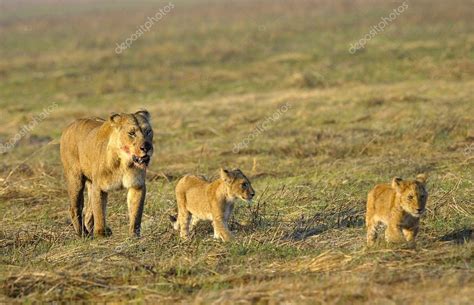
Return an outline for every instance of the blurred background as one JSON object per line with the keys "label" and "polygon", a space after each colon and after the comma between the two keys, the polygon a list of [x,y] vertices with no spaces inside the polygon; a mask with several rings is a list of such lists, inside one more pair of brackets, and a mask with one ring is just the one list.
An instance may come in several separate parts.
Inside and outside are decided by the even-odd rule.
{"label": "blurred background", "polygon": [[312,0],[290,1],[205,1],[179,0],[171,3],[175,6],[121,54],[115,54],[116,45],[123,42],[169,3],[161,1],[90,1],[83,0],[55,1],[38,0],[23,1],[1,0],[1,49],[2,103],[10,104],[13,99],[18,102],[20,97],[10,93],[22,91],[21,105],[37,104],[44,99],[55,99],[64,103],[77,103],[92,105],[100,98],[101,102],[113,100],[114,105],[126,105],[130,96],[142,99],[155,99],[174,97],[193,99],[211,95],[223,95],[232,93],[258,92],[288,88],[308,88],[338,86],[353,83],[371,84],[424,80],[462,80],[472,75],[472,2],[468,0],[440,1],[405,1],[408,8],[355,55],[348,52],[349,48],[395,9],[403,5],[403,1],[349,0],[334,1]]}

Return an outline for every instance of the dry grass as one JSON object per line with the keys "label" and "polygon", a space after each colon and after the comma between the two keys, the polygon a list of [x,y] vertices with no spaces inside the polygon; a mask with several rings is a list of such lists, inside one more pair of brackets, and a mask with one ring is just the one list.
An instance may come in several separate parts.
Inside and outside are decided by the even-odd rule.
{"label": "dry grass", "polygon": [[[187,128],[189,116],[185,102],[173,101],[161,106],[150,105],[152,113],[161,113],[158,135],[170,141],[159,149],[149,176],[149,193],[142,240],[128,240],[126,234],[127,219],[123,193],[112,195],[109,216],[114,236],[106,240],[77,240],[68,221],[66,198],[55,144],[50,145],[23,163],[5,164],[1,194],[4,205],[0,243],[6,254],[3,259],[3,292],[9,299],[38,300],[80,299],[116,301],[124,299],[169,302],[257,302],[324,303],[435,302],[442,303],[452,297],[454,303],[467,303],[473,292],[472,265],[472,208],[471,159],[463,154],[463,146],[453,149],[448,147],[458,142],[449,139],[448,145],[436,146],[436,134],[447,128],[451,138],[462,141],[470,126],[442,119],[441,113],[449,113],[459,121],[471,119],[463,116],[470,104],[459,104],[455,107],[423,101],[414,102],[413,107],[422,107],[424,128],[406,130],[407,134],[399,134],[399,119],[381,137],[377,131],[366,131],[350,145],[345,140],[353,137],[353,129],[369,120],[338,123],[339,128],[300,126],[300,120],[342,120],[329,105],[346,99],[345,93],[325,90],[224,98],[232,103],[216,100],[195,102],[194,128]],[[238,206],[232,225],[238,241],[229,245],[212,241],[209,224],[200,225],[191,242],[181,243],[167,221],[167,215],[174,212],[173,187],[177,177],[187,172],[198,172],[213,175],[220,164],[239,166],[249,173],[258,192],[254,206]],[[374,183],[388,179],[397,172],[409,176],[425,170],[430,174],[430,198],[418,249],[388,248],[383,243],[373,250],[365,251],[363,222],[366,190]],[[236,155],[231,152],[231,140],[240,138],[243,132],[230,126],[247,126],[250,131],[255,121],[265,117],[283,100],[292,100],[293,106],[286,116],[248,148]],[[195,131],[215,124],[204,123],[219,118],[206,115],[216,103],[241,111],[229,117],[229,127],[221,126],[220,132],[230,136]],[[384,103],[370,115],[375,125],[397,106]],[[409,83],[401,87],[387,88],[388,96],[412,95]],[[370,89],[353,87],[355,97],[374,94]],[[304,135],[321,135],[316,142],[299,141],[297,134]],[[409,157],[397,159],[386,145],[395,142],[394,149]],[[188,143],[178,150],[180,143],[170,142],[176,138],[184,138]],[[413,137],[424,139],[425,147],[411,143]],[[320,110],[310,113],[302,111],[314,106],[315,100]],[[441,89],[429,88],[423,95],[428,96]],[[260,102],[252,108],[247,107],[256,97]],[[181,121],[182,127],[172,127],[172,121]],[[343,106],[358,108],[358,101]],[[444,93],[445,99],[456,99]],[[206,139],[207,144],[201,144],[199,139]],[[330,157],[335,152],[339,158]]]}

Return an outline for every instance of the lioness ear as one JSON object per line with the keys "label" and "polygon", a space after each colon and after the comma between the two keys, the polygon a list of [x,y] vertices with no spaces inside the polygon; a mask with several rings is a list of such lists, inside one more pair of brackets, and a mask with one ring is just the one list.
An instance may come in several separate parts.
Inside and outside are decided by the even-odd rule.
{"label": "lioness ear", "polygon": [[134,113],[137,115],[140,115],[144,117],[148,120],[150,120],[151,116],[149,112],[148,111],[143,109],[144,110],[140,110]]}
{"label": "lioness ear", "polygon": [[426,174],[420,174],[416,176],[416,181],[421,182],[419,183],[425,184],[427,180],[427,178],[428,178]]}
{"label": "lioness ear", "polygon": [[232,178],[231,174],[228,170],[221,168],[220,171],[220,175],[221,179],[222,179],[226,182],[228,183],[232,181]]}
{"label": "lioness ear", "polygon": [[109,120],[113,126],[115,126],[120,123],[120,122],[122,118],[122,116],[120,114],[116,113],[112,113],[109,118]]}
{"label": "lioness ear", "polygon": [[392,188],[393,188],[398,192],[400,192],[400,188],[402,180],[402,178],[398,177],[394,177],[392,181]]}

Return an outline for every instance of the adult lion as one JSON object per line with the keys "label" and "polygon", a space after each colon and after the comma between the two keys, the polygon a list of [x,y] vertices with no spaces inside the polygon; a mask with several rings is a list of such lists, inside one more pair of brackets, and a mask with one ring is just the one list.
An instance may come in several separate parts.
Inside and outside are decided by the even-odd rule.
{"label": "adult lion", "polygon": [[[148,111],[143,110],[129,114],[123,113],[111,115],[108,120],[96,118],[89,118],[76,120],[63,131],[60,142],[60,152],[70,200],[70,216],[76,232],[80,236],[92,234],[96,236],[107,236],[111,234],[111,230],[106,226],[106,209],[108,192],[122,188],[128,189],[127,200],[130,222],[129,231],[131,235],[139,236],[146,191],[145,179],[146,171],[153,153],[153,132],[150,122],[150,115]],[[87,187],[88,200],[86,204],[85,220],[83,219],[84,197],[84,187]]]}

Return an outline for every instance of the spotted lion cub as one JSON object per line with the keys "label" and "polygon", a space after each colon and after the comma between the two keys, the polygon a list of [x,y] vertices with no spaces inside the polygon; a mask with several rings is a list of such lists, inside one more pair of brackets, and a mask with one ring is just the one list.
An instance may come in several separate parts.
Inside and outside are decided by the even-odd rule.
{"label": "spotted lion cub", "polygon": [[175,189],[178,209],[178,217],[170,217],[174,224],[174,228],[180,231],[180,237],[186,239],[189,235],[189,231],[201,220],[208,220],[212,221],[214,232],[214,238],[228,241],[233,238],[228,228],[228,221],[233,210],[235,200],[239,198],[250,203],[255,193],[248,178],[239,169],[231,170],[220,169],[220,178],[210,182],[201,177],[192,175],[187,175],[180,179]]}
{"label": "spotted lion cub", "polygon": [[380,184],[374,187],[368,194],[366,218],[367,234],[367,244],[369,247],[373,245],[377,237],[377,227],[380,223],[386,225],[385,236],[386,241],[394,243],[406,241],[413,245],[415,244],[415,238],[419,229],[419,221],[420,217],[424,212],[428,195],[425,187],[427,178],[425,174],[420,174],[413,180],[403,180],[397,177],[393,179],[391,184]]}

